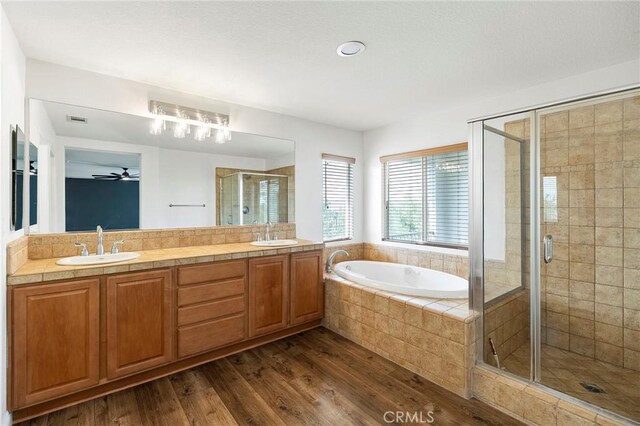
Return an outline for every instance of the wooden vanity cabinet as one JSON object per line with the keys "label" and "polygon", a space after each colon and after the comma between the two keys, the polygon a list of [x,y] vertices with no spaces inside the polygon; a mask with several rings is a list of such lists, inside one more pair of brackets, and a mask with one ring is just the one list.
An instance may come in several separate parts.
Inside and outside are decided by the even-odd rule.
{"label": "wooden vanity cabinet", "polygon": [[324,290],[322,251],[309,251],[307,252],[300,252],[291,254],[290,259],[290,324],[295,325],[322,318],[324,314]]}
{"label": "wooden vanity cabinet", "polygon": [[245,259],[238,259],[111,275],[69,281],[10,287],[8,297],[10,312],[10,338],[11,392],[9,401],[15,420],[20,421],[99,395],[103,395],[195,366],[262,344],[318,326],[323,315],[322,251],[315,250]]}
{"label": "wooden vanity cabinet", "polygon": [[249,336],[253,337],[277,331],[286,328],[288,324],[289,276],[288,265],[289,255],[278,255],[249,259]]}
{"label": "wooden vanity cabinet", "polygon": [[68,283],[50,284],[16,288],[12,295],[12,313],[13,405],[21,407],[84,389],[99,383],[100,320],[100,279],[88,279]]}
{"label": "wooden vanity cabinet", "polygon": [[166,269],[135,273],[127,273],[106,278],[106,354],[107,376],[109,380],[131,374],[170,362],[173,358],[174,314],[172,298],[171,270]]}
{"label": "wooden vanity cabinet", "polygon": [[247,293],[246,260],[233,260],[202,265],[178,267],[178,304],[177,323],[178,357],[183,358],[241,341],[247,338]]}

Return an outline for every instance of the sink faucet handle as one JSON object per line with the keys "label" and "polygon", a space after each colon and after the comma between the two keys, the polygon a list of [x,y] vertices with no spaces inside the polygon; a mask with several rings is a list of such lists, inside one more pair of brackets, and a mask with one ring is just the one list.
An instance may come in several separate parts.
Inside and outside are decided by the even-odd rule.
{"label": "sink faucet handle", "polygon": [[274,231],[272,236],[272,240],[276,240],[276,241],[278,240],[278,236],[277,232]]}
{"label": "sink faucet handle", "polygon": [[259,241],[258,242],[262,241],[262,236],[260,232],[256,232],[255,235],[255,241]]}
{"label": "sink faucet handle", "polygon": [[87,246],[87,244],[78,242],[75,242],[74,245],[75,247],[80,248],[80,247],[82,248],[81,252],[81,256],[89,256],[89,252]]}
{"label": "sink faucet handle", "polygon": [[111,250],[111,254],[115,254],[119,253],[119,246],[123,245],[125,242],[125,240],[118,240],[113,243]]}

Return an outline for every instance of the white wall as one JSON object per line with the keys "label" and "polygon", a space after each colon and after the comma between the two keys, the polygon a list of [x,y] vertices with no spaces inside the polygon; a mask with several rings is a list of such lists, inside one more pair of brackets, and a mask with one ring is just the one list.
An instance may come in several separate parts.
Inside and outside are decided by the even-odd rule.
{"label": "white wall", "polygon": [[0,12],[0,210],[0,313],[0,424],[5,425],[11,424],[11,418],[7,410],[6,400],[7,378],[6,374],[7,362],[6,306],[6,244],[22,235],[23,231],[15,232],[10,232],[10,209],[11,187],[10,154],[11,139],[10,132],[11,125],[18,125],[24,130],[25,60],[3,9]]}
{"label": "white wall", "polygon": [[324,152],[356,158],[355,189],[355,219],[354,242],[362,242],[363,220],[363,160],[362,133],[338,128],[267,111],[212,100],[135,82],[33,60],[27,60],[27,96],[35,98],[140,115],[148,115],[147,107],[149,99],[156,99],[230,114],[232,130],[294,140],[295,146],[296,186],[296,216],[297,232],[299,237],[318,241],[322,240],[322,197],[321,154]]}
{"label": "white wall", "polygon": [[37,224],[36,229],[30,228],[34,232],[50,232],[52,224],[56,221],[55,210],[50,204],[51,196],[50,198],[51,184],[56,179],[52,174],[54,171],[52,167],[52,155],[56,155],[53,149],[56,143],[56,134],[52,124],[42,102],[32,102],[30,107],[29,116],[29,134],[30,140],[38,149],[37,167],[38,171],[38,207]]}
{"label": "white wall", "polygon": [[[468,139],[469,130],[467,120],[478,117],[583,95],[624,86],[640,83],[640,61],[634,61],[614,66],[506,94],[479,102],[465,104],[453,109],[441,111],[427,111],[405,121],[373,130],[364,133],[365,182],[364,193],[365,228],[363,233],[365,242],[381,243],[382,229],[382,201],[380,156],[463,142]],[[415,247],[426,250],[437,250],[427,247]],[[466,254],[463,250],[457,254]]]}

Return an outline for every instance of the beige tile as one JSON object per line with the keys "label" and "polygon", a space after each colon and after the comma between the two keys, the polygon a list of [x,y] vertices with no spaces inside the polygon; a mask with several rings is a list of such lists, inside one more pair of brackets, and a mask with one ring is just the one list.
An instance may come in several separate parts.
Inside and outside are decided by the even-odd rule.
{"label": "beige tile", "polygon": [[[623,170],[620,168],[606,168],[608,169],[595,170],[595,188],[622,188],[623,180]],[[590,172],[581,172],[588,176]]]}
{"label": "beige tile", "polygon": [[623,326],[623,308],[600,303],[596,302],[595,307],[595,317],[599,323],[600,322],[611,325],[619,326]]}
{"label": "beige tile", "polygon": [[603,361],[618,366],[622,366],[624,357],[623,354],[623,348],[599,341],[595,341],[595,359]]}
{"label": "beige tile", "polygon": [[622,306],[623,298],[623,288],[614,286],[603,285],[597,284],[595,287],[595,299],[597,303],[615,306]]}
{"label": "beige tile", "polygon": [[624,308],[624,327],[634,330],[640,330],[640,310]]}
{"label": "beige tile", "polygon": [[640,96],[633,97],[624,99],[623,106],[623,117],[625,121],[631,120],[640,119]]}
{"label": "beige tile", "polygon": [[615,247],[597,246],[595,252],[595,260],[598,265],[616,266],[620,267],[623,266],[623,249],[620,247]]}
{"label": "beige tile", "polygon": [[545,116],[545,129],[547,133],[567,130],[569,126],[569,117],[568,112],[564,111],[558,113],[550,114]]}
{"label": "beige tile", "polygon": [[591,338],[587,338],[571,334],[570,337],[570,351],[576,353],[590,357],[593,357],[595,352],[595,341]]}
{"label": "beige tile", "polygon": [[587,107],[576,108],[569,110],[569,128],[572,129],[586,127],[593,127],[594,123],[594,106],[585,106]]}
{"label": "beige tile", "polygon": [[[622,247],[624,244],[623,232],[623,228],[601,227],[595,227],[595,241],[596,245],[600,246],[615,247]],[[586,241],[585,244],[589,244]],[[586,228],[589,229],[594,229],[592,228]]]}
{"label": "beige tile", "polygon": [[595,340],[617,346],[623,346],[623,327],[597,322],[598,318],[596,315],[595,332]]}
{"label": "beige tile", "polygon": [[602,265],[596,265],[596,283],[598,284],[618,286],[620,287],[623,286],[624,275],[623,272],[623,268],[619,267]]}
{"label": "beige tile", "polygon": [[599,207],[595,209],[595,225],[599,227],[621,227],[626,226],[625,219],[625,209],[619,208],[605,208]]}
{"label": "beige tile", "polygon": [[612,102],[600,103],[595,105],[595,109],[594,120],[596,124],[616,122],[622,121],[623,115],[623,101],[614,101]]}

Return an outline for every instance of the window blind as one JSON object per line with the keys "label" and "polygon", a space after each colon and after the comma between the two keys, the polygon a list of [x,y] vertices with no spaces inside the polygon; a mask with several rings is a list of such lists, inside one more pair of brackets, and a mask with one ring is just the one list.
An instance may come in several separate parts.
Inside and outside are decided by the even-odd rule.
{"label": "window blind", "polygon": [[353,235],[353,168],[355,160],[348,158],[334,156],[323,154],[323,240],[326,242],[351,239]]}
{"label": "window blind", "polygon": [[439,149],[432,154],[425,150],[410,158],[405,155],[386,157],[383,162],[383,174],[385,198],[385,221],[384,240],[459,247],[468,247],[468,154],[465,148],[446,150]]}

